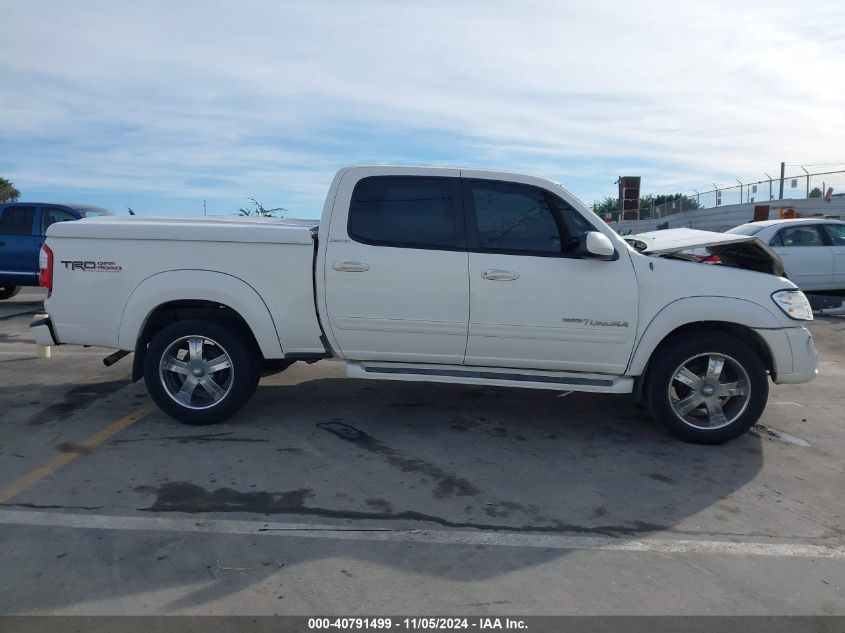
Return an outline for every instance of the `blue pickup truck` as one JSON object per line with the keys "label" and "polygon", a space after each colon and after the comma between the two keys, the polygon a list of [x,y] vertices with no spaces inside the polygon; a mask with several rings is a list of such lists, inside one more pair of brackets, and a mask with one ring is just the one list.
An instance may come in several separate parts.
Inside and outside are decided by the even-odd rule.
{"label": "blue pickup truck", "polygon": [[57,222],[72,221],[94,216],[113,215],[109,210],[89,205],[28,202],[0,203],[0,300],[11,298],[19,292],[22,286],[38,286],[39,254],[47,228]]}

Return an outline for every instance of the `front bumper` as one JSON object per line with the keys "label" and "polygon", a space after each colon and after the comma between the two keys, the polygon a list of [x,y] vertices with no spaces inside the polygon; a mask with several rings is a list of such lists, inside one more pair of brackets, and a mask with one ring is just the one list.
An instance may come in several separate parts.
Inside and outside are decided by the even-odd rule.
{"label": "front bumper", "polygon": [[814,379],[818,374],[818,354],[811,334],[806,327],[785,329],[792,355],[792,373],[778,374],[775,382],[779,384],[790,384],[806,382]]}
{"label": "front bumper", "polygon": [[807,382],[814,379],[818,373],[818,354],[814,344],[812,336],[808,329],[804,327],[795,327],[773,330],[755,330],[769,347],[774,363],[774,375],[773,379],[776,384],[791,384]]}
{"label": "front bumper", "polygon": [[54,346],[59,344],[56,339],[50,317],[46,314],[36,314],[34,319],[30,325],[30,329],[37,344],[43,346]]}

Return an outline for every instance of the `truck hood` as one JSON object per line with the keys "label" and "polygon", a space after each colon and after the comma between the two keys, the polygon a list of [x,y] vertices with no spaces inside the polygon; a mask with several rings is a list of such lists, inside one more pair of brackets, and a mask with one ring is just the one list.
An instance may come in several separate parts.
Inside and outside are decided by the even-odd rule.
{"label": "truck hood", "polygon": [[224,216],[216,217],[175,218],[127,216],[103,216],[71,222],[55,223],[48,228],[46,237],[109,239],[171,240],[188,241],[313,244],[313,233],[319,225],[319,220],[303,220],[287,218]]}
{"label": "truck hood", "polygon": [[706,247],[707,252],[718,257],[724,266],[739,268],[772,274],[778,276],[784,276],[784,268],[782,260],[771,248],[754,236],[731,234],[683,228],[677,228],[643,233],[633,236],[623,237],[636,251],[649,255],[657,255],[674,256],[685,251]]}

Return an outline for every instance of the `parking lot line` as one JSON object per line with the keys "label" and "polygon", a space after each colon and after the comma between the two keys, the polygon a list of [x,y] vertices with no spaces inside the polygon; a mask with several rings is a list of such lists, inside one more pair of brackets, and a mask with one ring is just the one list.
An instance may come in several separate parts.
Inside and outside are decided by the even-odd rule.
{"label": "parking lot line", "polygon": [[845,559],[845,546],[794,542],[747,542],[706,540],[632,539],[621,537],[598,537],[474,530],[434,530],[368,527],[361,528],[321,524],[273,523],[258,521],[214,520],[196,518],[148,517],[38,511],[0,510],[0,525],[127,531],[181,532],[226,535],[267,536],[339,540],[398,542],[474,546],[478,545],[538,548],[561,550],[595,550],[681,554],[710,554],[829,559]]}
{"label": "parking lot line", "polygon": [[[0,490],[0,503],[4,503],[15,497],[22,492],[81,456],[83,453],[61,453],[43,465],[33,470]],[[84,440],[80,445],[87,448],[93,448],[141,419],[155,407],[149,403],[139,407],[127,415]]]}

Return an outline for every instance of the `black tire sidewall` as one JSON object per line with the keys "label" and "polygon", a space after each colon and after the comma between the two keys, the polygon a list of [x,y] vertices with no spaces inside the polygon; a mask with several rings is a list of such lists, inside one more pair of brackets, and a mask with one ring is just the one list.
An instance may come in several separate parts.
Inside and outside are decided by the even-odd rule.
{"label": "black tire sidewall", "polygon": [[[708,333],[674,340],[663,346],[656,357],[649,372],[646,386],[648,407],[654,417],[674,436],[688,442],[700,444],[721,444],[742,435],[754,425],[763,413],[768,399],[768,378],[763,363],[755,351],[742,340],[732,335],[720,333]],[[745,370],[749,377],[751,392],[750,400],[744,412],[730,425],[717,429],[698,429],[680,420],[672,409],[668,393],[669,383],[676,368],[687,359],[706,352],[720,353],[735,359]]]}
{"label": "black tire sidewall", "polygon": [[0,286],[0,300],[6,300],[11,298],[17,295],[21,290],[21,286],[15,286],[7,285],[5,286]]}
{"label": "black tire sidewall", "polygon": [[[146,351],[144,362],[144,378],[149,393],[158,406],[169,415],[184,423],[194,425],[207,425],[222,421],[232,415],[248,401],[257,388],[259,377],[257,353],[248,338],[235,326],[198,319],[186,319],[166,326],[151,341]],[[160,380],[159,369],[161,357],[170,344],[183,337],[193,335],[204,336],[217,342],[225,349],[232,361],[234,374],[231,391],[218,403],[206,409],[195,410],[182,406],[169,395]]]}

